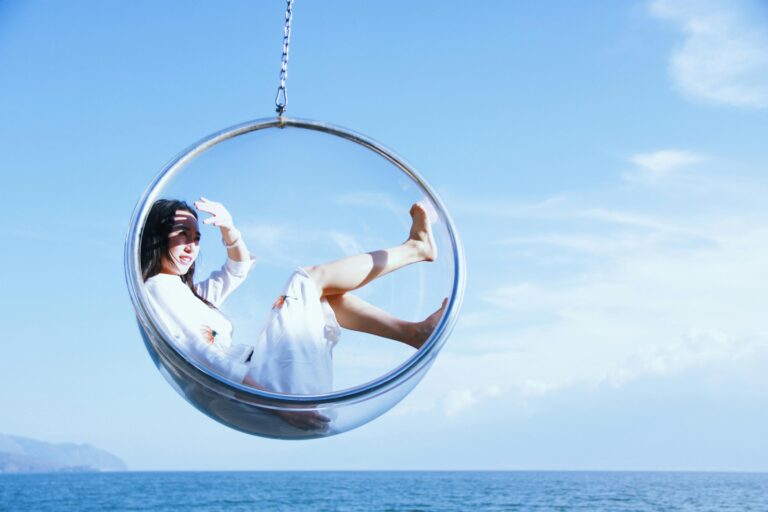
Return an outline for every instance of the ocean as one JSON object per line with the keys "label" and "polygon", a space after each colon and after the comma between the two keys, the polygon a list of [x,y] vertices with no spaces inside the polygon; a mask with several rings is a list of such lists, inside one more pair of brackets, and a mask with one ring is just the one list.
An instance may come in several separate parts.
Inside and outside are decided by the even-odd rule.
{"label": "ocean", "polygon": [[768,473],[630,472],[556,472],[552,471],[470,472],[373,471],[369,472],[137,472],[101,473],[0,474],[0,511],[144,511],[433,511],[591,511],[768,511]]}

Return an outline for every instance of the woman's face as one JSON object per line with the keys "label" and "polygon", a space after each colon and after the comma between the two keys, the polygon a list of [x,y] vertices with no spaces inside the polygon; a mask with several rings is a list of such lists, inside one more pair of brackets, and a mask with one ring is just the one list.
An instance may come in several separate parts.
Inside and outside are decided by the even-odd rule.
{"label": "woman's face", "polygon": [[162,272],[168,274],[179,275],[183,275],[187,273],[197,257],[199,250],[200,235],[197,220],[192,213],[185,210],[177,210],[174,219],[174,224],[168,238],[168,250],[166,255],[162,259]]}

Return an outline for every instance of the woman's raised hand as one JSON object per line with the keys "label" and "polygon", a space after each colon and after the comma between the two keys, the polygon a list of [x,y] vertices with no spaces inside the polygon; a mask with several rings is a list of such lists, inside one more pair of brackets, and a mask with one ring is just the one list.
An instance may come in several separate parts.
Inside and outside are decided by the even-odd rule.
{"label": "woman's raised hand", "polygon": [[219,227],[223,231],[227,231],[235,229],[235,228],[232,216],[226,208],[220,203],[201,197],[197,202],[196,200],[194,204],[197,209],[202,212],[208,213],[212,216],[202,220],[203,224]]}
{"label": "woman's raised hand", "polygon": [[220,228],[223,243],[226,247],[228,257],[235,261],[248,261],[251,257],[243,240],[240,232],[235,226],[232,216],[226,208],[220,203],[202,197],[193,204],[201,212],[209,213],[211,216],[203,220],[203,224],[210,225]]}

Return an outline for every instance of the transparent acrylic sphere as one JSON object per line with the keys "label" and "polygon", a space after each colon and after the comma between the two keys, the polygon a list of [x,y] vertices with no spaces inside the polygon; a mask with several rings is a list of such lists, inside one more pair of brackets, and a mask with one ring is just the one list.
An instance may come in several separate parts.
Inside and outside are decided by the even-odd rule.
{"label": "transparent acrylic sphere", "polygon": [[[343,432],[371,421],[398,403],[424,376],[452,329],[458,314],[464,290],[464,259],[456,229],[441,202],[429,185],[401,158],[370,139],[338,127],[312,121],[286,118],[270,118],[241,124],[209,136],[178,155],[159,174],[141,197],[132,217],[125,250],[126,280],[146,347],[162,374],[185,399],[210,417],[237,430],[266,437],[293,439],[323,437]],[[260,259],[248,279],[220,308],[234,325],[234,343],[253,344],[272,303],[293,269],[399,244],[406,238],[410,225],[409,208],[415,201],[427,205],[438,252],[436,262],[414,264],[371,282],[353,293],[403,320],[419,321],[437,309],[445,296],[449,299],[444,315],[428,340],[418,351],[396,342],[345,330],[334,350],[334,389],[329,393],[315,396],[279,394],[256,390],[223,378],[180,350],[164,331],[149,304],[143,284],[139,253],[142,228],[152,204],[159,198],[183,199],[190,203],[202,196],[222,203],[231,211],[250,251]],[[203,238],[195,278],[202,279],[222,264],[226,256],[215,229],[200,225]],[[332,419],[327,429],[306,431],[285,421],[285,412],[315,411]]]}

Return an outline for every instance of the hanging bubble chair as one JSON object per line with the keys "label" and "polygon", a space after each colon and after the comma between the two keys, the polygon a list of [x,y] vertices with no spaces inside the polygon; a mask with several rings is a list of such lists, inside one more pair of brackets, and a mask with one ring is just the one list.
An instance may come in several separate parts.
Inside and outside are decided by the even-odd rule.
{"label": "hanging bubble chair", "polygon": [[[133,212],[125,247],[126,281],[144,342],[156,366],[175,390],[200,411],[225,425],[249,434],[280,439],[305,439],[329,436],[351,430],[380,416],[404,398],[429,370],[456,322],[463,296],[465,273],[462,248],[452,220],[436,193],[412,167],[391,151],[367,137],[327,123],[284,117],[284,80],[278,95],[278,117],[250,121],[218,132],[189,147],[166,165],[145,191]],[[286,278],[296,268],[392,245],[408,235],[412,204],[418,204],[428,215],[437,256],[432,262],[405,266],[354,291],[365,301],[410,325],[428,317],[433,319],[430,330],[415,348],[370,334],[366,329],[344,329],[332,345],[332,386],[319,392],[295,392],[267,387],[255,387],[222,374],[179,344],[179,337],[172,333],[148,290],[142,266],[142,239],[152,207],[161,198],[176,198],[191,201],[203,195],[225,203],[237,217],[243,240],[259,259],[248,277],[219,310],[235,327],[233,339],[258,345],[256,333],[264,333],[264,313],[279,310],[286,295],[272,302]],[[198,277],[215,271],[227,257],[229,246],[205,242],[196,263]],[[269,352],[252,352],[248,365],[269,360]],[[204,241],[210,236],[205,226],[199,226]],[[290,24],[290,0],[286,26]]]}

